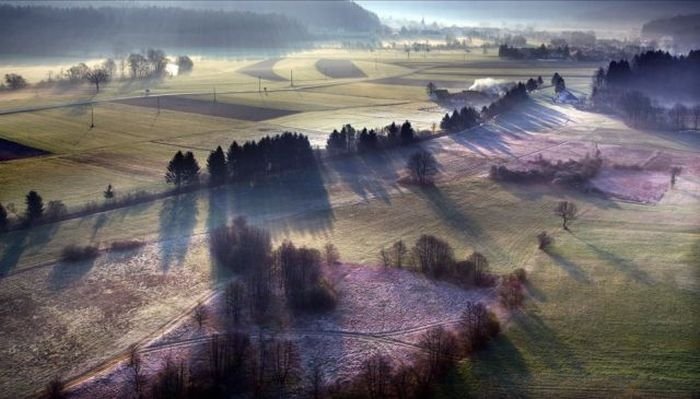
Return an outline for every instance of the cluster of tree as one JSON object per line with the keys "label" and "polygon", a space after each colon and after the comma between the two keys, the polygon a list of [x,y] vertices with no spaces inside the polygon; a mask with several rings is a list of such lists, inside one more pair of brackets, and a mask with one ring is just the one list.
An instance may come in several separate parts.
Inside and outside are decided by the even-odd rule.
{"label": "cluster of tree", "polygon": [[401,145],[409,144],[415,141],[417,137],[416,132],[408,120],[399,126],[394,122],[379,131],[363,129],[358,133],[356,129],[349,124],[344,125],[339,132],[336,128],[330,135],[327,140],[326,148],[329,153],[333,155],[369,152]]}
{"label": "cluster of tree", "polygon": [[428,185],[433,183],[433,178],[439,172],[437,160],[435,158],[432,154],[426,150],[419,150],[411,155],[407,161],[405,168],[410,178],[411,182],[421,185]]}
{"label": "cluster of tree", "polygon": [[432,277],[453,281],[468,287],[479,286],[492,286],[496,284],[497,279],[489,270],[489,263],[485,256],[478,252],[474,252],[464,260],[456,260],[454,251],[448,242],[432,235],[421,235],[416,241],[413,247],[408,248],[403,241],[397,241],[391,247],[381,249],[379,253],[379,259],[385,267],[408,268]]}
{"label": "cluster of tree", "polygon": [[[321,271],[321,253],[317,250],[304,247],[296,248],[292,242],[284,242],[273,252],[269,232],[261,228],[249,225],[244,217],[235,218],[232,224],[214,229],[210,235],[210,244],[212,253],[220,266],[242,277],[244,283],[227,288],[226,298],[235,321],[240,320],[242,309],[240,303],[247,302],[254,318],[259,319],[264,318],[268,313],[274,300],[276,281],[283,290],[288,308],[299,311],[326,311],[335,308],[336,297],[332,287],[323,279]],[[337,259],[337,251],[331,244],[326,247],[326,260]]]}
{"label": "cluster of tree", "polygon": [[[49,201],[45,206],[42,196],[32,189],[25,197],[25,203],[26,207],[23,213],[16,211],[13,204],[8,205],[7,209],[0,203],[0,233],[14,228],[24,228],[43,223],[56,221],[62,219],[67,213],[67,208],[63,202],[58,200]],[[11,220],[9,211],[15,214],[15,218]]]}
{"label": "cluster of tree", "polygon": [[548,47],[543,44],[538,47],[512,47],[504,44],[499,46],[498,53],[499,57],[514,59],[568,59],[570,56],[570,50],[567,44],[561,47]]}
{"label": "cluster of tree", "polygon": [[256,14],[248,12],[176,8],[170,7],[76,7],[24,6],[1,5],[0,10],[0,52],[8,54],[64,54],[71,51],[96,54],[106,48],[114,48],[126,53],[125,43],[131,43],[136,48],[161,47],[171,48],[176,47],[186,48],[209,47],[279,48],[301,43],[311,39],[307,29],[300,22],[279,14]]}
{"label": "cluster of tree", "polygon": [[199,177],[200,167],[193,153],[188,150],[184,155],[182,151],[178,151],[169,162],[166,170],[165,179],[167,183],[173,184],[177,187],[184,185],[189,185],[199,183]]}
{"label": "cluster of tree", "polygon": [[[431,328],[420,337],[417,350],[408,362],[397,365],[388,356],[377,354],[369,357],[362,362],[359,372],[352,380],[328,381],[321,366],[316,362],[304,368],[299,347],[292,341],[270,334],[258,334],[252,337],[246,333],[234,330],[214,335],[208,340],[203,362],[183,358],[175,359],[169,356],[163,360],[161,368],[153,375],[147,376],[141,354],[136,346],[130,347],[126,364],[126,373],[135,397],[161,399],[252,397],[287,397],[294,396],[318,399],[337,399],[353,397],[417,399],[434,396],[436,388],[456,366],[459,360],[486,347],[501,331],[500,323],[494,314],[481,302],[467,302],[456,329],[449,329],[439,326]],[[44,396],[52,399],[65,398],[65,385],[56,378],[48,384]]]}
{"label": "cluster of tree", "polygon": [[700,99],[700,94],[696,89],[700,84],[700,77],[697,72],[700,68],[700,50],[689,51],[687,56],[673,56],[666,52],[658,51],[650,51],[636,55],[631,62],[624,60],[610,62],[607,68],[600,68],[593,77],[592,101],[595,108],[622,112],[630,123],[637,126],[682,129],[690,127],[697,129],[700,121],[700,105],[689,107],[679,103],[669,109],[655,104],[654,97],[660,97],[665,99],[676,98],[690,99],[696,102]]}
{"label": "cluster of tree", "polygon": [[[230,146],[226,154],[226,168],[229,178],[234,181],[244,181],[276,174],[287,171],[316,166],[316,158],[307,136],[295,133],[286,132],[272,137],[266,136],[257,141],[248,141],[241,145],[234,141]],[[210,156],[210,161],[214,155],[216,171],[221,171],[222,151],[218,148]],[[214,181],[226,180],[222,174],[212,175]],[[210,174],[213,170],[207,163]]]}
{"label": "cluster of tree", "polygon": [[[257,141],[248,141],[241,145],[233,141],[226,154],[220,146],[210,153],[207,160],[207,170],[209,174],[210,183],[214,185],[222,184],[228,181],[244,181],[276,174],[287,171],[315,165],[316,159],[307,137],[296,133],[285,132],[272,137],[267,136]],[[199,181],[200,167],[192,152],[183,153],[179,150],[171,160],[168,165],[165,177],[167,182],[180,186],[196,185]]]}
{"label": "cluster of tree", "polygon": [[491,118],[510,109],[517,104],[529,99],[527,86],[521,82],[519,83],[507,91],[504,96],[503,96],[488,106],[484,106],[481,112],[482,118],[486,119]]}
{"label": "cluster of tree", "polygon": [[0,90],[17,90],[22,89],[28,86],[28,84],[24,77],[20,75],[13,73],[5,74],[4,79],[4,83],[0,85]]}
{"label": "cluster of tree", "polygon": [[554,86],[555,92],[555,93],[559,93],[565,90],[566,90],[566,86],[564,78],[557,72],[555,72],[552,77],[551,82],[552,86]]}
{"label": "cluster of tree", "polygon": [[510,169],[504,165],[493,165],[490,170],[490,178],[496,180],[520,183],[533,182],[548,182],[579,187],[583,187],[588,180],[596,176],[602,166],[603,160],[600,153],[597,149],[593,156],[587,153],[584,159],[553,162],[543,158],[540,153],[534,161],[530,161],[535,167],[527,169]]}
{"label": "cluster of tree", "polygon": [[326,280],[321,277],[321,254],[318,250],[304,247],[296,248],[293,243],[285,240],[274,253],[276,268],[281,275],[285,294],[290,307],[295,310],[327,311],[333,309],[336,303],[336,298],[334,290]]}
{"label": "cluster of tree", "polygon": [[327,390],[328,395],[318,396],[332,398],[355,397],[378,399],[385,398],[401,398],[411,399],[434,397],[436,388],[456,366],[459,360],[487,346],[490,341],[500,333],[500,324],[494,314],[481,303],[467,302],[457,329],[447,329],[441,326],[431,328],[420,337],[418,344],[419,349],[408,362],[397,365],[387,356],[378,354],[368,358],[362,363],[359,375],[352,381],[336,384]]}
{"label": "cluster of tree", "polygon": [[216,398],[225,398],[242,396],[263,397],[288,397],[292,390],[305,386],[305,377],[298,348],[293,342],[276,336],[259,334],[254,340],[246,333],[233,331],[213,335],[209,340],[205,352],[205,362],[190,361],[182,358],[175,360],[169,356],[164,359],[162,368],[151,377],[146,376],[143,361],[137,347],[131,347],[126,367],[130,383],[135,397],[159,399]]}
{"label": "cluster of tree", "polygon": [[463,107],[460,111],[454,110],[452,114],[446,113],[440,124],[440,128],[446,131],[450,131],[452,132],[465,130],[473,127],[479,124],[480,120],[480,115],[478,111],[471,107]]}

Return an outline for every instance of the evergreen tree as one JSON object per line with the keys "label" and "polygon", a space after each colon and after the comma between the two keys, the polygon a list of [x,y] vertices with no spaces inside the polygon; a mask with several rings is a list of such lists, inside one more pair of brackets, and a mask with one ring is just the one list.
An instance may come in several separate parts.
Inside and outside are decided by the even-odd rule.
{"label": "evergreen tree", "polygon": [[207,160],[207,168],[210,178],[210,183],[214,185],[218,185],[223,183],[226,181],[227,173],[226,157],[221,146],[218,146],[215,151],[211,152]]}
{"label": "evergreen tree", "polygon": [[180,151],[178,151],[169,163],[167,169],[165,177],[167,183],[175,184],[178,188],[183,182],[184,154]]}
{"label": "evergreen tree", "polygon": [[411,143],[414,140],[415,136],[415,132],[411,125],[409,121],[405,121],[402,125],[401,127],[400,134],[401,143],[404,145]]}
{"label": "evergreen tree", "polygon": [[26,199],[26,217],[29,222],[33,222],[39,220],[43,216],[44,210],[43,199],[36,191],[32,190],[27,194]]}
{"label": "evergreen tree", "polygon": [[234,180],[238,178],[238,171],[239,165],[242,153],[242,147],[234,140],[227,151],[227,167],[229,176]]}
{"label": "evergreen tree", "polygon": [[184,154],[183,169],[183,184],[191,184],[199,181],[199,177],[200,167],[193,154],[190,150]]}

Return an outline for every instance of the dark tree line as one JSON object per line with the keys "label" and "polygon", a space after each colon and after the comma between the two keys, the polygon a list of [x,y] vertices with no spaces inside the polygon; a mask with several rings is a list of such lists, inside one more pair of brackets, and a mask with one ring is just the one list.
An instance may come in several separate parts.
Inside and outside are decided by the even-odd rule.
{"label": "dark tree line", "polygon": [[299,169],[316,165],[316,159],[312,148],[307,137],[301,134],[286,132],[272,137],[267,136],[257,141],[248,141],[241,145],[234,141],[230,146],[226,155],[227,177],[233,181],[245,181],[276,174],[292,170]]}
{"label": "dark tree line", "polygon": [[[225,154],[220,146],[210,153],[207,159],[207,168],[210,184],[217,185],[232,181],[248,181],[302,168],[316,165],[316,157],[306,136],[295,133],[286,132],[272,137],[267,136],[257,141],[248,141],[241,145],[234,140]],[[167,182],[174,184],[178,187],[195,184],[199,182],[200,167],[192,152],[183,153],[179,150],[168,164],[165,177]]]}
{"label": "dark tree line", "polygon": [[405,121],[402,125],[398,125],[394,122],[379,131],[363,129],[359,132],[349,124],[343,126],[340,131],[334,130],[329,136],[327,140],[326,148],[329,153],[333,155],[369,152],[401,145],[406,145],[415,141],[417,136],[414,129],[409,121]]}
{"label": "dark tree line", "polygon": [[436,278],[454,281],[468,287],[479,286],[491,286],[495,284],[497,279],[489,270],[489,263],[486,257],[478,252],[474,252],[463,260],[458,260],[455,256],[453,248],[447,241],[431,235],[421,235],[412,247],[408,248],[403,241],[398,241],[389,248],[380,250],[379,257],[385,267],[410,268],[423,274]]}
{"label": "dark tree line", "polygon": [[553,47],[555,46],[548,47],[543,44],[541,46],[532,48],[526,47],[518,47],[508,46],[506,43],[499,46],[498,56],[503,58],[518,59],[547,59],[551,58],[564,59],[568,59],[570,56],[570,50],[567,44],[560,47]]}
{"label": "dark tree line", "polygon": [[440,124],[441,129],[452,132],[465,130],[473,127],[479,124],[480,120],[480,115],[478,111],[471,107],[463,107],[460,111],[454,110],[452,114],[446,113]]}
{"label": "dark tree line", "polygon": [[519,83],[507,91],[504,96],[503,96],[488,106],[484,106],[481,111],[482,118],[488,119],[508,110],[517,104],[529,99],[527,87],[521,81]]}

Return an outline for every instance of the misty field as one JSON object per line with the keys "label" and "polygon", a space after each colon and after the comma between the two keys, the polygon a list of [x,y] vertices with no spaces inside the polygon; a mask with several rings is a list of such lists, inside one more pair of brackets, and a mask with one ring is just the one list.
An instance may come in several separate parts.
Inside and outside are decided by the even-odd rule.
{"label": "misty field", "polygon": [[[505,332],[488,348],[461,362],[439,390],[442,397],[471,394],[478,397],[511,396],[553,397],[664,396],[689,397],[700,391],[700,281],[700,216],[700,141],[697,136],[630,129],[617,118],[552,103],[550,87],[532,94],[532,99],[476,128],[376,154],[325,159],[319,171],[296,171],[257,185],[233,184],[159,199],[0,235],[0,335],[0,392],[9,397],[29,396],[53,377],[90,377],[92,368],[106,361],[97,376],[107,376],[120,366],[115,359],[132,343],[145,343],[161,336],[165,328],[184,328],[190,321],[188,313],[200,299],[209,298],[226,280],[210,256],[208,231],[239,215],[270,230],[275,245],[285,240],[320,249],[327,241],[337,246],[351,280],[366,284],[380,263],[379,250],[400,239],[411,244],[423,233],[445,238],[461,259],[476,250],[484,254],[497,274],[523,268],[528,272],[527,299],[522,310],[500,311]],[[151,88],[153,94],[174,94],[201,102],[212,100],[215,85],[217,104],[268,109],[272,116],[255,124],[247,117],[227,118],[143,104],[143,87],[121,87],[115,82],[94,98],[87,87],[73,92],[37,94],[0,94],[0,109],[94,100],[94,129],[90,104],[0,115],[0,138],[51,153],[0,163],[0,202],[22,211],[26,192],[35,188],[46,200],[62,200],[69,208],[103,200],[102,191],[111,183],[119,194],[140,190],[165,190],[165,164],[177,150],[192,150],[203,168],[210,149],[288,131],[306,133],[314,147],[324,147],[327,134],[345,124],[372,129],[408,119],[419,130],[431,131],[448,110],[436,105],[425,91],[425,81],[450,82],[450,88],[466,90],[477,78],[519,80],[560,72],[578,93],[587,94],[595,64],[526,62],[519,67],[490,54],[438,51],[426,58],[397,51],[316,50],[267,60],[196,59],[193,74],[167,79]],[[548,159],[581,158],[599,148],[605,163],[597,194],[542,183],[524,184],[494,182],[487,177],[492,164],[526,165],[539,154]],[[402,184],[405,161],[418,146],[433,152],[441,170],[433,187]],[[66,244],[92,244],[106,250],[113,241],[142,239],[144,247],[122,253],[102,251],[98,259],[71,264],[59,260]],[[560,199],[577,203],[581,214],[566,232],[552,210]],[[668,187],[666,168],[672,164],[685,167],[674,189]],[[653,182],[657,196],[645,203],[637,197],[646,178]],[[548,252],[538,250],[536,235],[547,230],[556,241]],[[651,165],[636,175],[614,169],[615,164]],[[91,392],[90,379],[73,380],[79,393]],[[358,318],[360,305],[349,301],[347,318]],[[393,350],[387,343],[367,351]],[[322,351],[325,343],[319,338],[315,350]],[[258,92],[258,77],[268,92]],[[40,76],[33,65],[28,76]],[[287,79],[293,69],[294,87]]]}

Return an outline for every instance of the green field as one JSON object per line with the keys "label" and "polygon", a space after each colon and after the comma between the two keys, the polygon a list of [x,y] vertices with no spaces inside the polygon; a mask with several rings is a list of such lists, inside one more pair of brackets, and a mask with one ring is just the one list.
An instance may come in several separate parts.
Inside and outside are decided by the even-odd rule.
{"label": "green field", "polygon": [[[691,397],[700,391],[700,145],[696,136],[632,130],[615,118],[551,104],[549,91],[533,94],[533,102],[497,118],[478,130],[437,138],[421,144],[435,153],[443,171],[435,187],[421,188],[397,184],[405,160],[415,148],[398,149],[381,156],[353,157],[325,161],[320,172],[297,172],[260,185],[236,185],[165,198],[139,205],[0,235],[0,297],[7,306],[0,307],[1,360],[0,390],[13,397],[24,396],[43,386],[53,375],[73,376],[154,334],[221,282],[207,250],[206,231],[239,214],[270,229],[276,243],[285,239],[318,248],[333,241],[345,262],[376,265],[380,249],[400,239],[410,243],[423,233],[447,238],[460,259],[476,249],[486,255],[494,271],[505,273],[521,267],[529,271],[528,298],[523,309],[504,313],[505,333],[486,350],[461,363],[442,390],[447,398],[469,393],[479,397]],[[0,115],[0,137],[48,151],[51,155],[0,163],[0,202],[22,210],[24,193],[35,188],[48,200],[60,199],[73,208],[99,200],[107,183],[115,185],[118,195],[140,189],[163,190],[165,164],[176,150],[193,150],[203,167],[208,149],[287,130],[307,133],[314,145],[323,146],[328,132],[346,123],[369,128],[407,119],[420,129],[429,129],[446,112],[430,101],[423,87],[373,83],[388,76],[415,80],[438,75],[461,80],[501,75],[548,77],[557,67],[532,63],[519,70],[491,55],[437,52],[428,58],[397,52],[318,50],[285,57],[274,65],[276,74],[292,68],[300,83],[292,89],[287,82],[267,82],[268,95],[257,93],[257,79],[235,72],[254,61],[201,60],[192,75],[164,81],[153,92],[185,93],[200,98],[215,84],[219,102],[302,112],[256,123],[248,121],[100,102],[94,106],[96,128],[90,129],[90,106],[78,106]],[[625,202],[550,185],[497,184],[485,177],[492,161],[510,161],[540,151],[592,146],[595,142],[616,161],[639,149],[663,152],[685,167],[678,185],[655,204]],[[63,247],[72,243],[108,246],[112,241],[136,238],[150,243],[132,254],[102,256],[93,263],[72,265],[57,262]],[[351,59],[368,77],[333,81],[313,67],[319,58]],[[570,233],[563,231],[551,208],[562,198],[576,201],[581,212]],[[568,63],[557,66],[565,78],[593,71],[592,65]],[[27,93],[26,105],[84,99],[86,94],[55,94],[35,103]],[[112,84],[96,99],[105,100],[142,90]],[[537,250],[536,234],[546,229],[557,241],[548,253]],[[572,78],[576,89],[586,93],[588,78]],[[0,110],[18,106],[0,94]]]}

